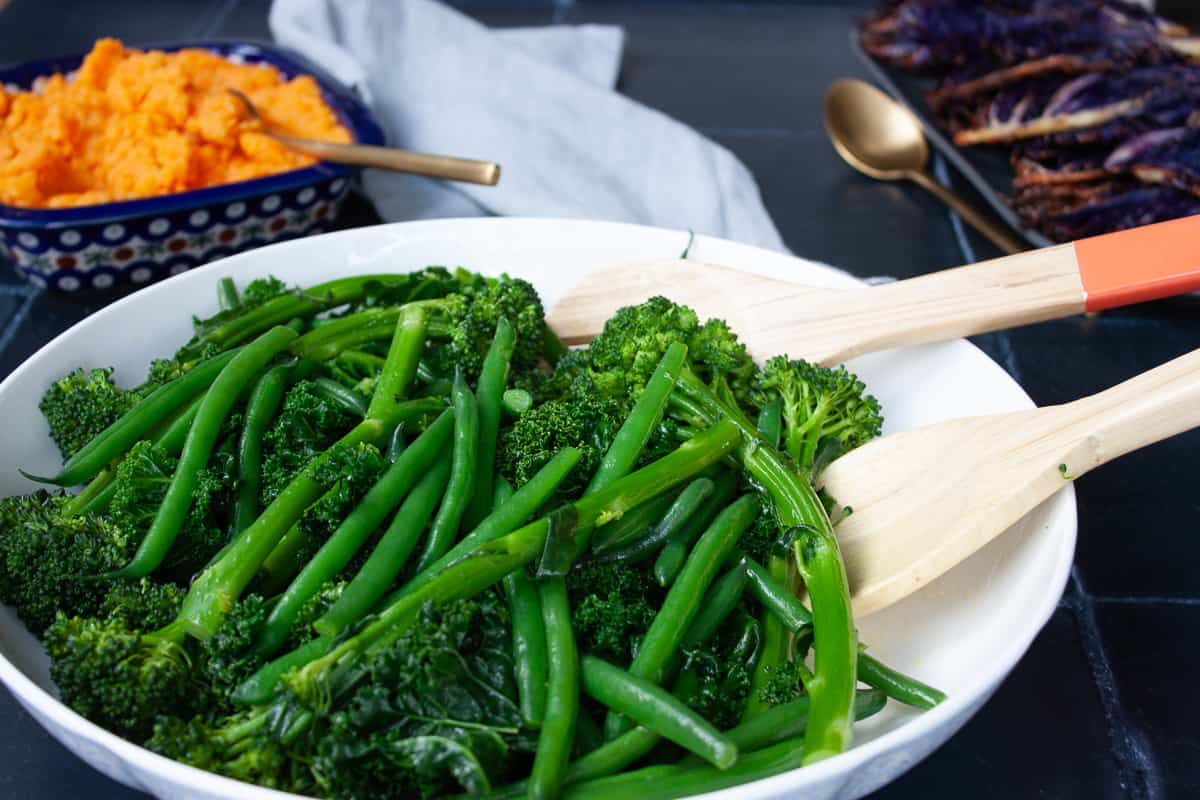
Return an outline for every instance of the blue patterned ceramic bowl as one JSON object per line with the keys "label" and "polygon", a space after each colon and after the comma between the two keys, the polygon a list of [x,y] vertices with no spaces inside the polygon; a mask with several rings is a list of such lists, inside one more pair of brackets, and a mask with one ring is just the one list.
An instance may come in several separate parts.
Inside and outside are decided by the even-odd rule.
{"label": "blue patterned ceramic bowl", "polygon": [[[92,288],[104,289],[123,283],[147,283],[250,248],[326,230],[337,214],[354,174],[354,169],[323,162],[313,166],[243,182],[151,198],[66,209],[31,209],[0,205],[0,258],[8,258],[19,272],[35,284],[70,292]],[[383,132],[366,107],[349,92],[298,57],[268,44],[255,42],[180,42],[156,48],[169,51],[190,47],[204,48],[237,62],[273,64],[287,79],[304,73],[314,75],[326,101],[359,144],[383,144]],[[0,85],[27,89],[37,77],[77,69],[83,55],[35,62],[0,69]]]}

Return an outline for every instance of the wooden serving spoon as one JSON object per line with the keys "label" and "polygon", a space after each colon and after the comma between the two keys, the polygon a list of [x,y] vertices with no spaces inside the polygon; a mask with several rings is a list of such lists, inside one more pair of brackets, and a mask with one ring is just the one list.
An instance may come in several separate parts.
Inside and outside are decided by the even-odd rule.
{"label": "wooden serving spoon", "polygon": [[860,354],[893,347],[955,338],[1200,290],[1200,219],[1199,215],[1003,257],[870,288],[840,289],[817,288],[689,260],[665,260],[603,268],[588,275],[551,310],[547,321],[568,345],[589,341],[618,308],[661,295],[695,308],[702,318],[724,318],[742,337],[757,360],[783,353],[821,363],[836,363]]}
{"label": "wooden serving spoon", "polygon": [[833,462],[823,475],[823,486],[838,500],[854,509],[836,528],[846,564],[856,614],[867,614],[891,604],[916,591],[974,553],[1071,480],[1112,459],[1200,425],[1200,350],[1196,350],[1100,393],[1070,403],[1031,410],[952,420],[876,439]]}

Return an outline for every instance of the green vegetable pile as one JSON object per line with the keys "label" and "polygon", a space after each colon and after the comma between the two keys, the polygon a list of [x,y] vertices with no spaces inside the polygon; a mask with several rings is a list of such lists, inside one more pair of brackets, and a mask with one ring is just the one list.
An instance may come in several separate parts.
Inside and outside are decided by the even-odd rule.
{"label": "green vegetable pile", "polygon": [[944,696],[868,656],[857,640],[846,577],[830,516],[834,502],[813,488],[828,461],[880,434],[880,407],[852,373],[779,357],[757,367],[729,328],[660,297],[618,312],[588,349],[568,351],[546,327],[541,301],[528,282],[432,267],[412,274],[350,277],[296,290],[271,277],[238,289],[227,279],[219,283],[220,314],[195,321],[195,336],[172,357],[153,362],[143,385],[120,389],[107,370],[77,370],[51,385],[40,407],[65,460],[57,475],[35,479],[56,489],[0,500],[0,596],[44,642],[63,701],[96,723],[166,756],[222,775],[302,794],[342,798],[475,796],[547,798],[678,797],[751,781],[835,755],[850,745],[853,722],[893,701],[929,709]]}

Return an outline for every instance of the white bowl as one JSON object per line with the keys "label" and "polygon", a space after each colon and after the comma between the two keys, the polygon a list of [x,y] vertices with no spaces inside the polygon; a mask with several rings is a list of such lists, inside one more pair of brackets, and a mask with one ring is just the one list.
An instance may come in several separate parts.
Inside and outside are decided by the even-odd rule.
{"label": "white bowl", "polygon": [[[590,268],[624,261],[679,256],[689,237],[683,232],[609,223],[524,219],[476,219],[406,223],[358,229],[266,247],[219,261],[145,289],[89,317],[45,346],[0,384],[0,497],[35,489],[15,472],[17,467],[51,475],[60,461],[36,407],[50,381],[77,366],[115,366],[117,380],[130,385],[140,380],[151,357],[166,356],[189,337],[191,315],[215,312],[217,278],[228,275],[242,281],[272,273],[290,284],[306,285],[348,274],[412,270],[429,264],[460,265],[488,273],[506,272],[529,279],[538,287],[548,307]],[[861,637],[881,659],[947,691],[949,700],[924,714],[891,703],[884,712],[858,725],[854,748],[839,756],[803,769],[710,795],[725,798],[857,798],[898,777],[950,737],[985,702],[1029,646],[1054,609],[1069,574],[1076,534],[1074,494],[1069,486],[975,556],[907,600],[860,621]],[[162,798],[288,797],[282,793],[250,786],[172,762],[112,735],[57,701],[41,648],[7,608],[0,611],[0,678],[34,717],[72,751],[109,777]],[[962,340],[865,356],[851,364],[881,401],[891,432],[948,418],[1033,407],[1029,398],[1004,371],[975,347]],[[857,285],[853,279],[819,264],[726,241],[697,236],[690,253],[696,258],[767,275],[831,287]]]}

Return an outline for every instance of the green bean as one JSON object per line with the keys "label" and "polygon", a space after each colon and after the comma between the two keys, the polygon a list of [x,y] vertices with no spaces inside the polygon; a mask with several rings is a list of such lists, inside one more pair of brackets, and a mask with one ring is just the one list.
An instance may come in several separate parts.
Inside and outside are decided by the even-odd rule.
{"label": "green bean", "polygon": [[144,577],[159,566],[178,534],[188,511],[200,472],[208,462],[224,421],[252,379],[282,350],[296,337],[295,332],[285,327],[275,327],[239,351],[214,380],[197,410],[177,466],[154,520],[130,563],[115,573],[112,577]]}
{"label": "green bean", "polygon": [[841,753],[851,741],[852,707],[855,689],[858,654],[857,635],[851,614],[848,582],[836,540],[830,527],[823,528],[805,527],[798,529],[792,547],[797,566],[813,605],[813,645],[815,650],[814,675],[807,685],[811,700],[809,725],[805,735],[803,764],[808,764]]}
{"label": "green bean", "polygon": [[285,641],[293,623],[307,601],[320,590],[321,586],[345,567],[388,514],[435,463],[454,425],[453,415],[448,409],[387,469],[318,551],[303,568],[274,606],[259,634],[255,650],[261,655],[270,655]]}
{"label": "green bean", "polygon": [[[786,703],[773,706],[756,716],[726,731],[725,735],[738,746],[740,752],[749,753],[803,734],[806,728],[810,700],[809,696],[801,696]],[[872,716],[884,708],[887,698],[884,693],[874,689],[857,692],[854,703],[855,720],[861,720]],[[688,756],[678,762],[679,767],[702,766],[704,762],[695,756]]]}
{"label": "green bean", "polygon": [[529,391],[517,387],[504,391],[501,401],[502,411],[510,418],[519,418],[533,406],[533,398]]}
{"label": "green bean", "polygon": [[726,769],[736,761],[738,756],[738,748],[701,716],[653,682],[624,671],[600,659],[585,655],[581,662],[582,685],[585,691],[596,700],[609,707],[611,713],[623,714],[659,735],[704,758],[719,768]]}
{"label": "green bean", "polygon": [[167,423],[155,441],[155,446],[168,455],[177,456],[182,451],[193,421],[200,406],[204,399],[204,395],[200,394],[191,401],[174,417]]}
{"label": "green bean", "polygon": [[[737,476],[729,470],[722,470],[714,478],[714,490],[691,517],[667,539],[666,547],[673,541],[678,540],[686,543],[683,553],[686,557],[686,552],[705,530],[720,511],[729,504],[736,494],[737,488]],[[669,586],[670,581],[666,582],[663,587]],[[663,572],[663,578],[668,576]]]}
{"label": "green bean", "polygon": [[767,442],[771,447],[778,448],[780,443],[782,432],[781,405],[778,400],[772,400],[763,406],[760,411],[757,422],[757,428]]}
{"label": "green bean", "polygon": [[231,277],[227,276],[220,278],[217,285],[218,300],[218,304],[221,311],[230,311],[240,308],[241,304],[236,285]]}
{"label": "green bean", "polygon": [[711,502],[701,507],[696,515],[667,535],[666,541],[654,563],[653,572],[660,586],[669,587],[678,574],[693,544],[703,532],[708,523],[724,505],[728,503],[736,491],[736,479],[730,471],[718,477],[719,482],[710,498]]}
{"label": "green bean", "polygon": [[153,391],[115,422],[95,437],[64,463],[58,474],[51,478],[34,476],[21,471],[28,479],[60,486],[74,486],[90,480],[160,423],[197,395],[207,389],[230,361],[238,354],[235,350],[219,355],[198,364],[187,373]]}
{"label": "green bean", "polygon": [[509,502],[514,495],[515,491],[509,482],[501,475],[496,475],[494,479],[493,502],[492,507],[494,511]]}
{"label": "green bean", "polygon": [[310,316],[320,311],[361,300],[370,284],[390,285],[407,281],[407,275],[383,275],[356,276],[338,279],[310,287],[307,289],[278,296],[207,332],[185,346],[182,352],[195,356],[210,344],[222,349],[255,336],[272,327],[298,317]]}
{"label": "green bean", "polygon": [[470,552],[475,548],[511,532],[524,523],[549,500],[580,459],[582,453],[574,448],[562,448],[539,471],[507,500],[497,506],[495,510],[470,533],[430,566],[420,571],[407,583],[397,591],[397,595],[411,593],[420,588],[447,566]]}
{"label": "green bean", "polygon": [[473,492],[468,504],[463,521],[468,528],[473,528],[491,511],[493,497],[492,488],[501,412],[501,400],[508,378],[510,363],[515,345],[515,329],[506,318],[501,317],[497,324],[491,344],[483,361],[476,389],[476,397],[478,409],[478,451],[475,470]]}
{"label": "green bean", "polygon": [[750,592],[760,604],[777,618],[785,628],[795,634],[802,633],[811,626],[812,616],[799,599],[788,587],[757,562],[743,555],[740,562],[746,571]]}
{"label": "green bean", "polygon": [[318,377],[312,381],[312,387],[314,394],[353,417],[362,418],[367,416],[367,404],[361,395],[338,382],[325,377]]}
{"label": "green bean", "polygon": [[679,493],[664,493],[630,511],[619,519],[600,529],[594,534],[591,544],[592,552],[599,558],[619,550],[644,536],[658,523],[671,507]]}
{"label": "green bean", "polygon": [[419,359],[416,373],[417,379],[423,383],[429,384],[443,379],[443,376],[439,376],[427,362]]}
{"label": "green bean", "polygon": [[687,347],[680,343],[673,343],[667,349],[626,419],[618,431],[590,481],[585,494],[598,490],[628,473],[633,467],[662,416],[687,354]]}
{"label": "green bean", "polygon": [[[793,638],[793,629],[788,625],[769,607],[762,611],[763,645],[761,656],[752,676],[750,693],[747,700],[744,718],[750,718],[766,710],[767,706],[760,696],[781,665],[789,660]],[[773,552],[768,561],[768,566],[765,571],[751,571],[755,564],[747,561],[749,582],[753,590],[764,584],[764,575],[779,587],[786,587],[794,571],[787,556]],[[780,588],[771,599],[781,599],[790,594],[790,589]]]}
{"label": "green bean", "polygon": [[552,366],[557,365],[558,361],[568,353],[569,349],[559,336],[548,325],[544,329],[544,335],[542,349],[543,355],[548,363]]}
{"label": "green bean", "polygon": [[406,437],[407,433],[404,425],[398,425],[393,432],[390,438],[386,454],[387,459],[389,463],[394,463],[407,446]]}
{"label": "green bean", "polygon": [[[527,565],[543,550],[549,522],[545,517],[512,531],[510,519],[524,519],[524,504],[533,502],[533,510],[543,504],[535,501],[537,492],[523,493],[550,468],[550,463],[514,495],[511,502],[496,511],[471,534],[425,572],[419,574],[381,603],[376,617],[358,633],[355,646],[368,646],[397,632],[413,621],[426,602],[445,602],[472,595],[498,581],[513,570]],[[721,420],[691,438],[669,454],[641,468],[605,489],[574,502],[580,530],[608,523],[652,497],[686,482],[726,456],[741,443],[741,435],[735,424]],[[244,588],[226,575],[201,575],[185,600],[181,618],[202,633],[224,618],[206,604],[213,593],[236,596]],[[560,462],[555,471],[559,482],[573,467],[580,454],[565,447],[551,462]],[[245,532],[236,543],[243,555],[259,545]],[[344,655],[347,646],[344,642],[324,658],[336,659]],[[279,517],[285,509],[268,507],[262,517]],[[266,539],[267,523],[260,518],[261,537]],[[551,494],[558,483],[548,478]],[[296,495],[302,487],[289,487]],[[470,543],[469,550],[458,549]],[[375,423],[368,419],[362,426]]]}
{"label": "green bean", "polygon": [[858,656],[858,678],[868,685],[880,689],[889,697],[905,704],[926,710],[931,709],[946,699],[946,695],[936,688],[929,686],[882,663],[860,649]]}
{"label": "green bean", "polygon": [[239,444],[237,493],[233,515],[233,530],[235,534],[249,526],[258,515],[261,472],[261,441],[264,433],[271,423],[282,401],[287,379],[292,369],[287,365],[280,365],[267,370],[256,383],[248,399]]}
{"label": "green bean", "polygon": [[[629,669],[630,674],[657,684],[662,682],[665,672],[695,616],[701,600],[727,555],[758,513],[757,499],[752,495],[745,495],[722,511],[699,539],[685,563],[679,577],[671,587],[645,635]],[[610,740],[627,728],[621,717],[610,713],[606,721],[605,731]]]}
{"label": "green bean", "polygon": [[705,476],[691,482],[678,496],[655,526],[643,537],[632,542],[624,547],[609,551],[602,559],[607,560],[634,563],[642,561],[654,554],[674,533],[704,508],[706,499],[714,493],[715,483]]}
{"label": "green bean", "polygon": [[[324,615],[314,623],[314,629],[321,634],[335,634],[367,614],[385,594],[411,555],[435,510],[445,488],[450,474],[450,458],[445,455],[436,460],[407,496],[365,563],[345,587],[340,597]],[[405,454],[413,451],[421,441],[419,437]]]}
{"label": "green bean", "polygon": [[738,564],[714,581],[712,585],[704,596],[699,608],[682,640],[683,649],[693,648],[703,643],[712,637],[723,622],[739,603],[746,583],[746,570],[744,565]]}
{"label": "green bean", "polygon": [[573,632],[568,598],[563,578],[557,577],[540,581],[538,589],[547,641],[547,702],[528,786],[529,800],[550,800],[557,797],[562,786],[572,749],[579,703],[579,659]]}
{"label": "green bean", "polygon": [[385,415],[405,396],[415,374],[418,360],[424,347],[427,318],[425,308],[418,304],[410,304],[402,307],[395,326],[395,330],[382,371],[373,393],[367,415],[378,418]]}
{"label": "green bean", "polygon": [[417,400],[402,404],[391,418],[383,420],[366,419],[358,424],[295,476],[250,526],[235,537],[230,548],[221,559],[201,572],[192,583],[184,599],[178,620],[191,635],[204,640],[212,635],[224,620],[231,605],[231,598],[237,598],[256,574],[262,562],[278,544],[280,539],[327,487],[313,477],[322,462],[326,461],[335,448],[353,446],[362,443],[377,443],[390,434],[395,425],[432,410],[428,401]]}
{"label": "green bean", "polygon": [[479,439],[478,410],[476,401],[460,371],[456,376],[453,394],[454,406],[454,439],[452,471],[447,489],[416,565],[416,571],[420,572],[437,560],[453,545],[469,500],[472,496]]}
{"label": "green bean", "polygon": [[359,369],[359,377],[376,377],[384,368],[386,361],[383,357],[359,350],[343,350],[338,357],[338,361]]}
{"label": "green bean", "polygon": [[545,624],[543,620],[538,589],[524,569],[517,569],[505,576],[503,583],[511,612],[512,626],[512,644],[514,669],[523,723],[527,727],[536,729],[541,726],[546,710],[546,690],[548,679],[548,661]]}

